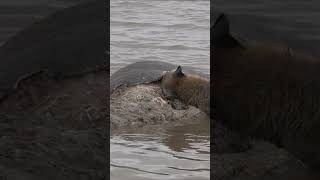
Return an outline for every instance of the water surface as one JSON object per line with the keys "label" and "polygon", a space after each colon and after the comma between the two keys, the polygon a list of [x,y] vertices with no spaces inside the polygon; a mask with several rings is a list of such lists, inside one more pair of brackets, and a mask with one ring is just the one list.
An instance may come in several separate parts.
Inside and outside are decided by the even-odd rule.
{"label": "water surface", "polygon": [[113,180],[127,179],[138,180],[146,179],[151,180],[189,180],[187,179],[208,180],[210,175],[210,149],[209,122],[197,123],[164,126],[162,125],[156,126],[150,126],[139,129],[122,130],[121,132],[113,133],[112,134],[110,142],[110,152],[111,160],[110,164],[111,178]]}
{"label": "water surface", "polygon": [[133,62],[151,60],[169,62],[177,64],[193,66],[206,73],[209,73],[209,58],[210,38],[209,34],[210,20],[210,4],[209,0],[188,1],[180,0],[175,1],[147,0],[111,0],[110,19],[111,43],[111,73],[124,66]]}

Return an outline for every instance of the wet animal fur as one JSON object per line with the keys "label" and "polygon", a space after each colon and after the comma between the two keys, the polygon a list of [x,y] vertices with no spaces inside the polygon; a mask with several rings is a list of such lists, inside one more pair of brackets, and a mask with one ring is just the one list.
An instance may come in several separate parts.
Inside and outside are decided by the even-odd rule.
{"label": "wet animal fur", "polygon": [[196,107],[203,111],[208,115],[210,114],[210,88],[209,81],[206,79],[197,75],[187,75],[183,73],[180,65],[175,71],[167,72],[163,75],[161,82],[161,86],[165,95],[169,98],[174,99],[172,98],[177,98],[187,105],[191,105]]}
{"label": "wet animal fur", "polygon": [[[242,46],[232,37],[229,33],[228,21],[225,15],[221,15],[211,31],[214,34],[214,31],[220,29],[220,32],[213,35],[213,41],[217,38],[216,46],[214,45],[211,52],[211,61],[213,68],[211,73],[213,77],[212,100],[217,116],[230,128],[236,130],[242,134],[266,139],[288,150],[310,166],[311,167],[320,170],[320,60],[301,53],[293,53],[290,49],[285,47],[255,46]],[[223,43],[223,38],[233,44]]]}

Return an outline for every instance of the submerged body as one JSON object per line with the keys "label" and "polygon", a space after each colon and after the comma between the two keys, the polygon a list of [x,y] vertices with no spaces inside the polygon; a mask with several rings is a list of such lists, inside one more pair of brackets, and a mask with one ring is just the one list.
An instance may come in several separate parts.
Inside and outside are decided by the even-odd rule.
{"label": "submerged body", "polygon": [[191,105],[196,107],[203,111],[209,116],[210,114],[210,85],[209,81],[205,78],[201,77],[197,75],[185,75],[182,71],[181,67],[179,66],[176,71],[167,72],[163,76],[161,81],[161,85],[165,95],[170,98],[177,98],[187,105]]}
{"label": "submerged body", "polygon": [[218,32],[213,34],[214,39],[217,39],[211,58],[214,67],[213,72],[214,91],[213,96],[213,104],[216,110],[217,115],[227,126],[238,131],[243,135],[248,135],[263,138],[282,146],[305,162],[313,168],[320,169],[320,61],[316,59],[303,54],[294,53],[288,48],[284,47],[254,46],[243,46],[230,36],[229,32],[228,23],[226,17],[222,15],[217,21],[214,27]]}

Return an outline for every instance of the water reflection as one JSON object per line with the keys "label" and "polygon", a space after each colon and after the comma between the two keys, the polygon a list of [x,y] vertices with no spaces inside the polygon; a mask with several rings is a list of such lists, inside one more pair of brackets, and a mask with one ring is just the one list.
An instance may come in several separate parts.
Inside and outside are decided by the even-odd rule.
{"label": "water reflection", "polygon": [[182,179],[209,179],[210,167],[210,137],[209,122],[203,122],[199,123],[179,124],[178,125],[152,126],[144,127],[140,129],[123,129],[117,132],[112,132],[110,150],[111,158],[111,180],[122,179],[131,179],[135,180],[144,179],[173,179],[177,180]]}

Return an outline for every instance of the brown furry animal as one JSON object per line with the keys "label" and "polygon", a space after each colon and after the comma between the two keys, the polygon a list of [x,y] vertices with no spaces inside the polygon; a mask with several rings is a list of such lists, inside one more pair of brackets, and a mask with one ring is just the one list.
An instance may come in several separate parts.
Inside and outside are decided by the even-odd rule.
{"label": "brown furry animal", "polygon": [[289,48],[284,48],[265,46],[243,46],[236,39],[230,35],[228,21],[225,15],[221,15],[216,22],[211,33],[213,40],[213,45],[211,53],[211,61],[213,68],[211,73],[213,77],[213,86],[212,101],[216,111],[217,116],[228,126],[232,129],[239,131],[243,135],[247,135],[264,138],[282,146],[312,167],[320,170],[320,61],[316,59],[303,54],[296,53],[292,53]]}
{"label": "brown furry animal", "polygon": [[175,71],[167,72],[162,76],[161,86],[165,95],[170,99],[177,98],[187,105],[191,105],[196,107],[203,111],[208,115],[210,114],[210,86],[208,80],[197,75],[187,75],[182,72],[182,68],[179,66]]}

